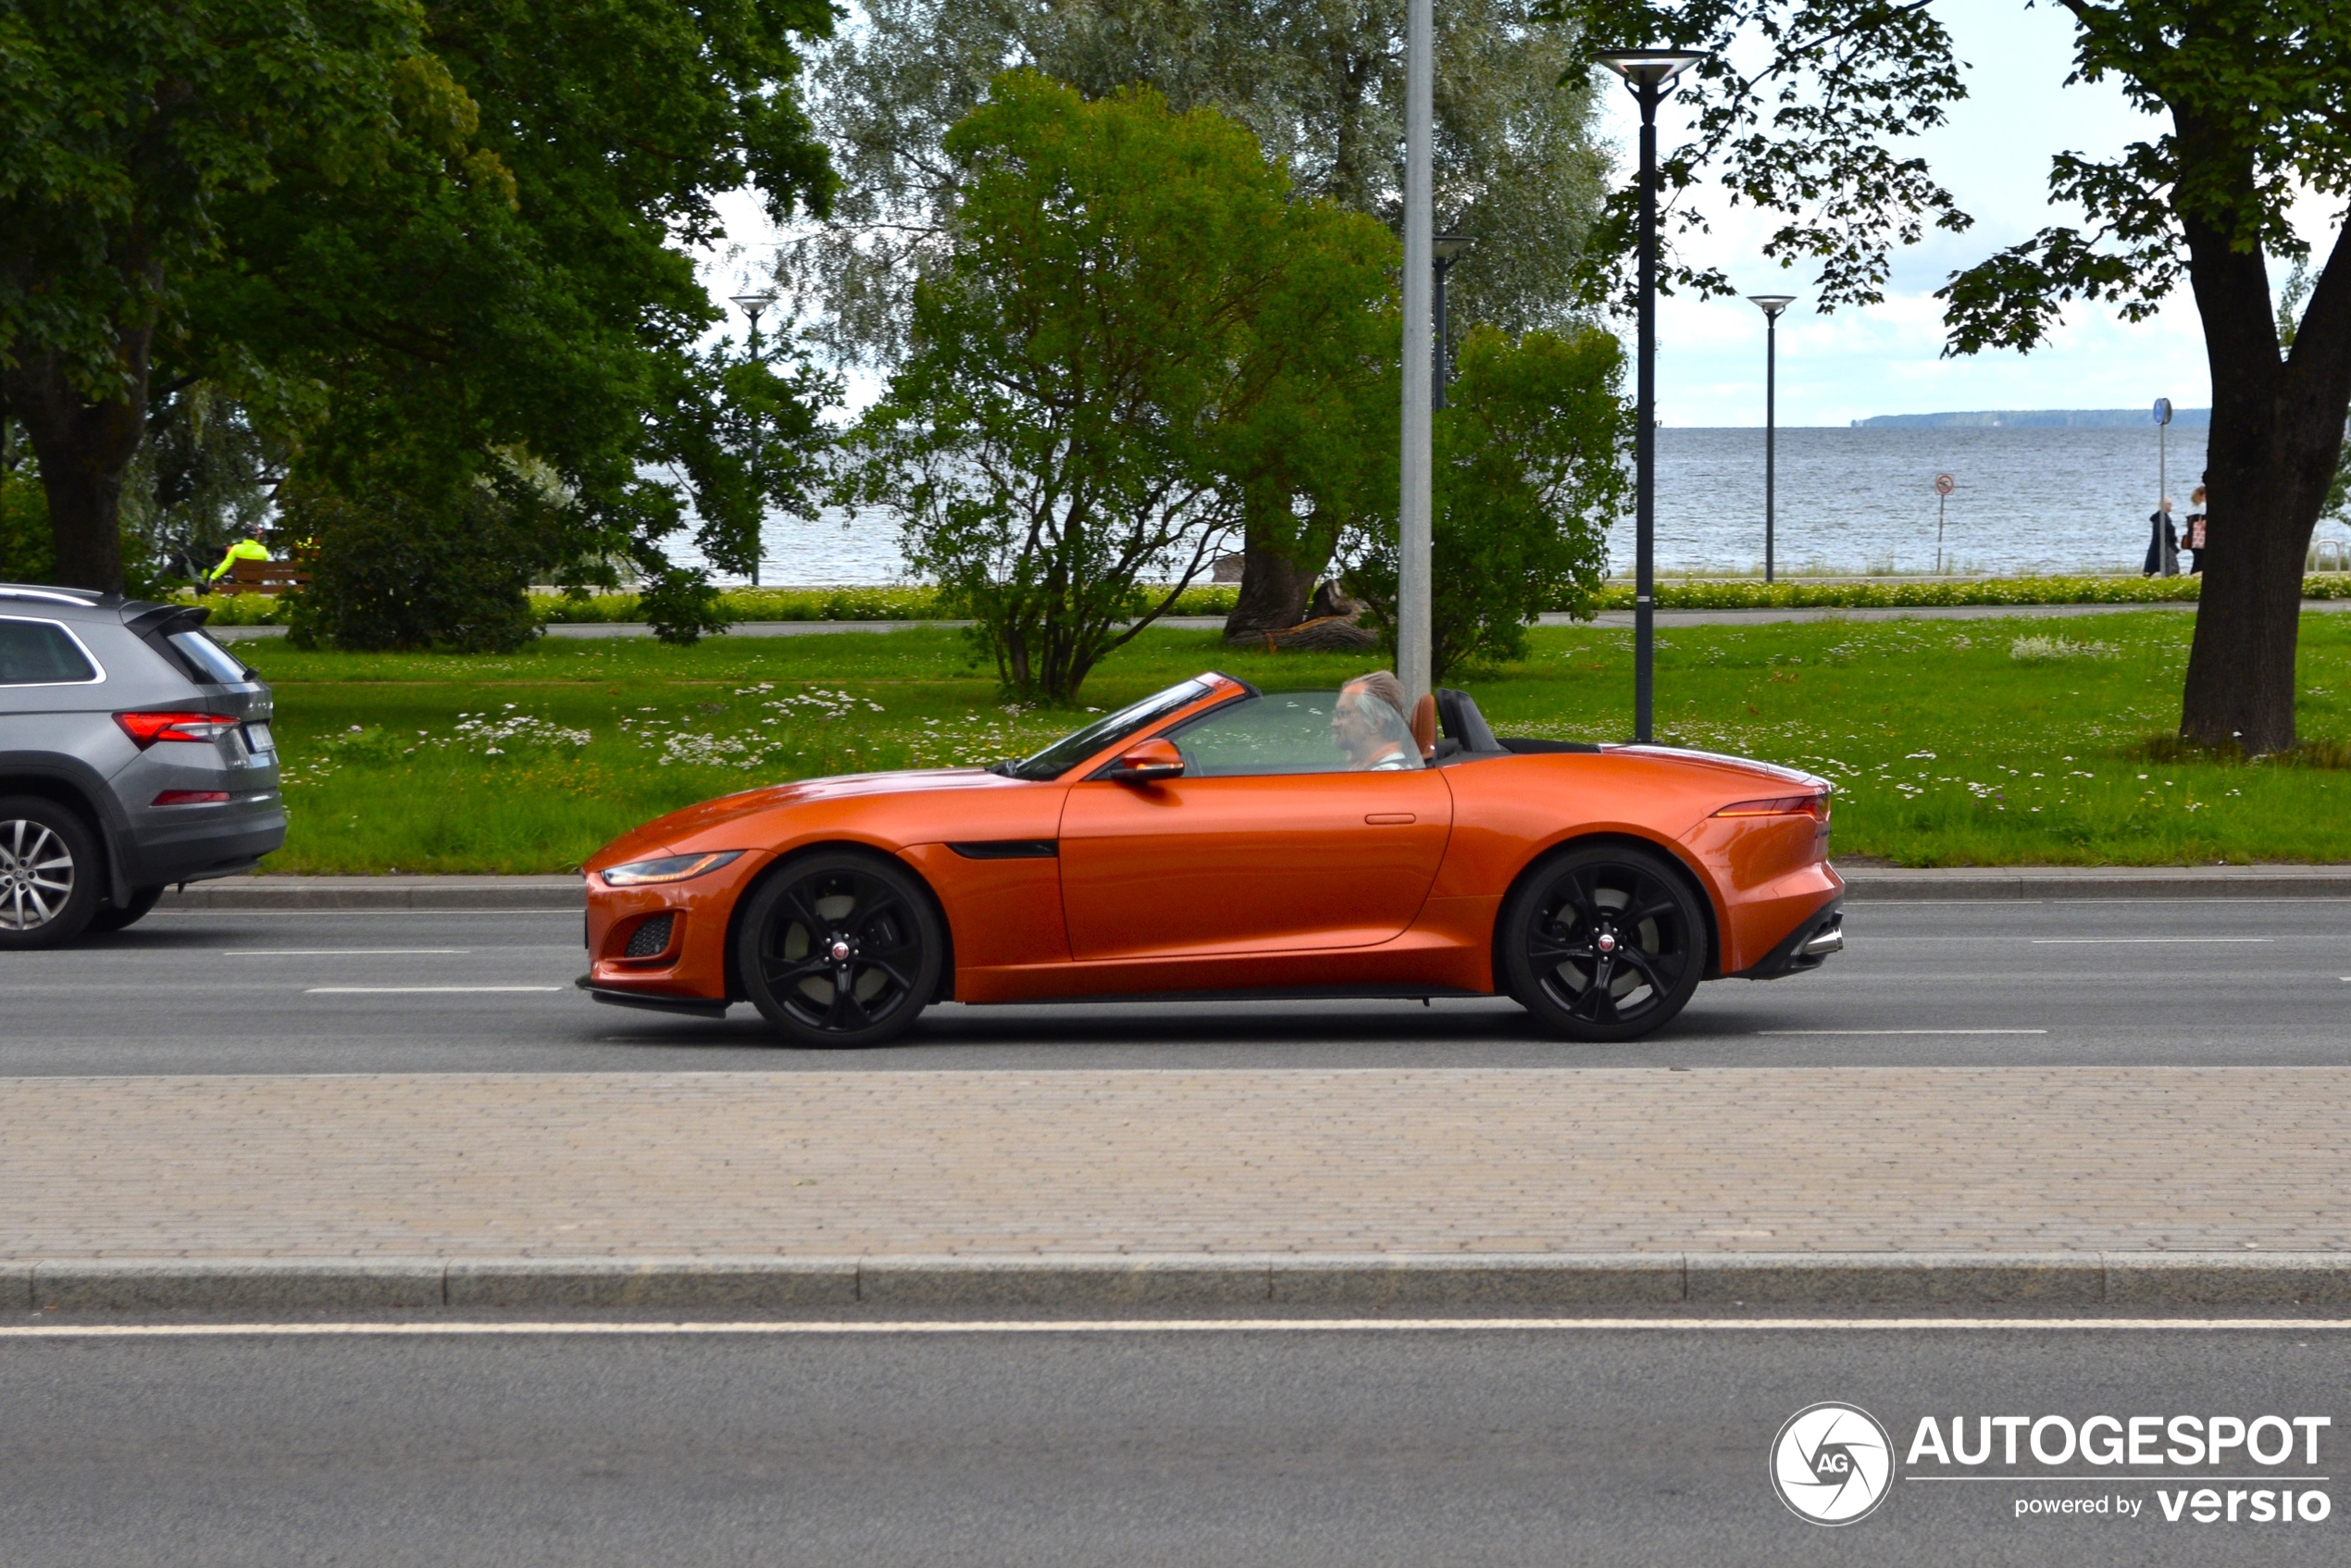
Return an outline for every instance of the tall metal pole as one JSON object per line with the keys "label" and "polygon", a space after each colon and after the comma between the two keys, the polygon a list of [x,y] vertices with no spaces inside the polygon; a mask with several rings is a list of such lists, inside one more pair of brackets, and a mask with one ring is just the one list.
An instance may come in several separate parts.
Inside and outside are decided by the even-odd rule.
{"label": "tall metal pole", "polygon": [[1636,458],[1636,503],[1635,634],[1635,740],[1645,743],[1652,740],[1655,404],[1656,141],[1655,112],[1662,94],[1662,83],[1636,81],[1633,85],[1640,106],[1640,190]]}
{"label": "tall metal pole", "polygon": [[1433,107],[1433,0],[1409,0],[1407,19],[1406,152],[1404,206],[1401,449],[1400,460],[1398,676],[1409,703],[1428,692],[1432,684],[1432,376],[1422,376],[1411,367],[1432,366],[1433,206],[1432,135]]}
{"label": "tall metal pole", "polygon": [[[755,423],[753,440],[752,466],[756,512],[751,579],[753,586],[759,586],[761,578],[761,557],[764,552],[765,495],[759,485],[759,465],[764,453],[764,421]],[[749,357],[753,364],[764,363],[760,335],[760,319],[764,310],[775,301],[775,293],[771,291],[732,296],[733,301],[748,317],[750,325]]]}
{"label": "tall metal pole", "polygon": [[1775,443],[1776,312],[1767,315],[1767,393],[1765,579],[1768,586],[1774,581],[1775,482]]}

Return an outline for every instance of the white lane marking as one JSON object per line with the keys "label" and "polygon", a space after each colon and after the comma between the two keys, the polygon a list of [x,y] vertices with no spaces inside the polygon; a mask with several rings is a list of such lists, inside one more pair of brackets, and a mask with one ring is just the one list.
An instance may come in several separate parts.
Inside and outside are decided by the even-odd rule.
{"label": "white lane marking", "polygon": [[291,956],[454,955],[469,953],[474,950],[442,949],[338,949],[334,950],[238,950],[225,951],[221,955],[230,957]]}
{"label": "white lane marking", "polygon": [[2031,939],[2032,945],[2112,945],[2250,944],[2273,942],[2275,939],[2251,938],[2104,938],[2098,939]]}
{"label": "white lane marking", "polygon": [[1442,1332],[1796,1332],[1909,1331],[2351,1332],[2351,1319],[2260,1318],[2213,1319],[1845,1318],[1718,1318],[1698,1319],[1536,1317],[1533,1318],[1046,1320],[914,1321],[514,1321],[41,1325],[0,1325],[0,1338],[290,1337],[598,1336],[664,1336],[767,1335],[790,1336]]}
{"label": "white lane marking", "polygon": [[2050,1031],[2044,1028],[1889,1028],[1885,1029],[1786,1029],[1756,1031],[1762,1036],[2045,1036]]}
{"label": "white lane marking", "polygon": [[305,994],[321,995],[493,993],[540,993],[557,992],[566,988],[556,986],[522,985],[489,986],[391,986],[370,987],[314,987],[306,989]]}

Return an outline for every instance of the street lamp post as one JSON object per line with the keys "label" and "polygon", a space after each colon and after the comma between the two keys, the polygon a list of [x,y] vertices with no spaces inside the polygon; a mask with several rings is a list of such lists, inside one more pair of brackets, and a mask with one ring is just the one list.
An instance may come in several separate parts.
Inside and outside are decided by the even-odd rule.
{"label": "street lamp post", "polygon": [[1672,81],[1688,67],[1708,56],[1703,52],[1661,49],[1602,51],[1596,58],[1623,77],[1639,104],[1641,115],[1639,190],[1638,324],[1636,454],[1636,542],[1635,622],[1635,740],[1645,743],[1652,739],[1654,523],[1655,284],[1657,244],[1656,110]]}
{"label": "street lamp post", "polygon": [[1434,235],[1432,244],[1434,273],[1434,353],[1432,384],[1432,408],[1438,411],[1446,408],[1446,390],[1449,378],[1449,339],[1447,307],[1447,280],[1451,265],[1475,243],[1474,237],[1453,234]]}
{"label": "street lamp post", "polygon": [[[764,444],[764,428],[754,422],[752,465],[755,504],[758,513],[755,529],[751,577],[753,587],[760,584],[761,558],[764,549],[765,496],[759,486],[759,465]],[[760,317],[777,296],[771,291],[732,296],[732,302],[744,311],[750,321],[749,355],[753,364],[764,363],[759,332]]]}
{"label": "street lamp post", "polygon": [[1406,151],[1403,201],[1402,313],[1397,674],[1409,703],[1428,692],[1432,684],[1432,380],[1412,373],[1410,367],[1432,365],[1434,27],[1432,0],[1408,0],[1406,10]]}
{"label": "street lamp post", "polygon": [[1776,325],[1778,317],[1794,300],[1795,296],[1783,294],[1759,294],[1748,296],[1767,317],[1767,379],[1765,579],[1768,585],[1774,580],[1775,482],[1775,423]]}

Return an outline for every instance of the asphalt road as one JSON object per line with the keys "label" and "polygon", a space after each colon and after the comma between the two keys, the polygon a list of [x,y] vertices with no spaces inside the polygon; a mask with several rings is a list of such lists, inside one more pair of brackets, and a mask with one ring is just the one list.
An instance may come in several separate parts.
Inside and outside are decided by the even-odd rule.
{"label": "asphalt road", "polygon": [[1051,1067],[2191,1064],[2305,1065],[2351,1063],[2351,901],[2223,899],[1849,905],[1848,950],[1815,974],[1778,981],[1710,983],[1663,1035],[1625,1048],[1567,1045],[1544,1038],[1506,1001],[934,1008],[902,1044],[853,1054],[779,1050],[747,1005],[715,1023],[597,1004],[570,988],[583,965],[578,915],[527,913],[158,913],[131,930],[60,952],[0,956],[0,1076],[342,1072]]}
{"label": "asphalt road", "polygon": [[[1347,1564],[2314,1564],[2344,1562],[2351,1393],[2342,1327],[2254,1331],[2003,1328],[1968,1330],[1510,1330],[293,1338],[0,1340],[0,1542],[21,1568],[292,1562],[454,1565],[696,1563]],[[2147,1415],[2331,1416],[2310,1465],[2298,1441],[2284,1463],[2120,1467],[1902,1464],[1876,1512],[1836,1530],[1801,1521],[1773,1495],[1766,1460],[1784,1421],[1827,1399],[1855,1403],[1883,1423],[1904,1460],[1922,1417]],[[2177,1499],[2199,1474],[2328,1496],[2318,1523],[2165,1521],[2159,1491]],[[2106,1514],[2017,1517],[2018,1504],[2106,1499]]]}

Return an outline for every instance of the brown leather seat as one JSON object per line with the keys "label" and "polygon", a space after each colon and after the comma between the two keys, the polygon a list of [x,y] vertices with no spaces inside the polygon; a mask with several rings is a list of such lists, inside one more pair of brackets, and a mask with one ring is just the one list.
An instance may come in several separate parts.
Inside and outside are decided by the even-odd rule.
{"label": "brown leather seat", "polygon": [[1434,755],[1437,728],[1437,704],[1434,694],[1424,694],[1415,703],[1410,716],[1410,727],[1415,743],[1424,762]]}

